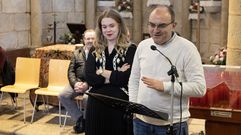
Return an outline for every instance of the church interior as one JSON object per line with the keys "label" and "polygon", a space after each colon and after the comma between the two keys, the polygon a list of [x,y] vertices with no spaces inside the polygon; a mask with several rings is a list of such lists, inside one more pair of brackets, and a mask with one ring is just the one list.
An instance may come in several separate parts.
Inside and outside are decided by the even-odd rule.
{"label": "church interior", "polygon": [[[176,15],[175,21],[176,23],[175,32],[193,43],[200,54],[204,69],[207,88],[207,92],[205,96],[200,98],[191,97],[189,103],[191,116],[188,122],[189,130],[189,135],[224,135],[228,134],[233,135],[241,135],[241,67],[241,26],[241,0],[0,0],[0,46],[5,52],[7,58],[14,67],[16,66],[17,57],[41,58],[40,73],[40,79],[39,86],[44,87],[48,85],[48,63],[49,59],[71,59],[73,51],[78,47],[83,45],[82,34],[87,29],[95,29],[98,16],[107,8],[114,8],[119,12],[126,23],[130,34],[130,40],[137,45],[143,40],[151,37],[148,31],[148,16],[155,7],[159,5],[168,5],[172,7]],[[64,109],[61,115],[65,125],[59,125],[58,102],[56,97],[49,98],[50,108],[48,111],[40,112],[36,113],[35,120],[31,123],[32,110],[35,97],[31,90],[26,93],[18,95],[18,104],[14,105],[10,95],[1,93],[0,112],[0,135],[6,135],[10,134],[19,135],[30,135],[34,134],[39,135],[43,134],[48,135],[72,135],[72,126],[74,123],[67,115]],[[40,105],[39,108],[45,108],[45,106]],[[5,86],[1,82],[1,87]]]}

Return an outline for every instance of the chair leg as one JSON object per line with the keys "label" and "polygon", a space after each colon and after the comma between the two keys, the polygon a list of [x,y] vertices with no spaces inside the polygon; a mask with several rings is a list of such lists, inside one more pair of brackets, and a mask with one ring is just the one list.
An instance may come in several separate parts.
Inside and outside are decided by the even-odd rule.
{"label": "chair leg", "polygon": [[62,124],[61,119],[62,119],[61,112],[61,104],[59,100],[59,122],[60,128]]}
{"label": "chair leg", "polygon": [[44,104],[44,111],[46,114],[47,110],[46,104],[45,100],[45,96],[43,95],[42,95],[42,99]]}
{"label": "chair leg", "polygon": [[1,93],[0,105],[2,105],[2,101],[4,92]]}
{"label": "chair leg", "polygon": [[46,102],[48,113],[50,112],[49,109],[49,96],[46,96]]}
{"label": "chair leg", "polygon": [[13,101],[12,103],[14,107],[14,109],[17,109],[18,105],[18,102],[17,97],[13,97],[15,98],[15,104]]}
{"label": "chair leg", "polygon": [[68,112],[66,110],[65,119],[64,117],[63,129],[65,127],[67,119]]}
{"label": "chair leg", "polygon": [[31,124],[33,122],[35,111],[36,104],[38,96],[37,93],[35,98],[33,110],[31,121]]}
{"label": "chair leg", "polygon": [[24,125],[26,122],[26,102],[25,104],[26,98],[26,92],[24,95],[24,103],[23,101],[24,107]]}
{"label": "chair leg", "polygon": [[[15,97],[11,98],[12,107],[13,106],[15,106],[14,99],[15,101]],[[16,93],[15,92],[15,94],[16,94]]]}

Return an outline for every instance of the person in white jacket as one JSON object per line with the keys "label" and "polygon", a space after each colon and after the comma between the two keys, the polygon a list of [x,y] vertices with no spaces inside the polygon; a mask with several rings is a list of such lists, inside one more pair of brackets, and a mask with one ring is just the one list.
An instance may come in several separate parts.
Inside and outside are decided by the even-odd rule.
{"label": "person in white jacket", "polygon": [[[159,6],[151,12],[149,17],[148,28],[151,38],[144,40],[139,43],[137,50],[135,54],[129,82],[129,100],[133,102],[140,103],[153,110],[161,112],[168,113],[169,117],[167,121],[136,114],[133,121],[134,135],[166,135],[171,123],[173,124],[173,130],[174,134],[179,134],[180,131],[182,135],[188,135],[188,128],[187,121],[190,115],[189,110],[189,97],[195,97],[204,96],[206,92],[206,86],[202,64],[200,55],[195,45],[186,39],[177,35],[174,30],[176,25],[175,20],[175,14],[172,8],[167,6]],[[171,77],[167,73],[171,68],[171,64],[160,52],[167,56],[176,68],[179,75],[179,81],[182,82],[182,88],[177,79],[173,84],[171,81]],[[171,96],[172,90],[174,94],[173,101],[173,113],[171,113]],[[180,104],[181,92],[182,94],[181,105]],[[171,114],[174,114],[171,120]],[[158,50],[153,50],[154,47]],[[181,122],[181,129],[179,127]]]}

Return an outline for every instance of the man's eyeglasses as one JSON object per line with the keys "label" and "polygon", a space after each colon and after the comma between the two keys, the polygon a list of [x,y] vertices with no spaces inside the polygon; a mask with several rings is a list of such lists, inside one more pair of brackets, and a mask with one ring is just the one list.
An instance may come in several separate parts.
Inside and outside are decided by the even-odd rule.
{"label": "man's eyeglasses", "polygon": [[155,28],[160,29],[165,28],[169,25],[173,23],[174,21],[169,22],[171,23],[165,23],[157,24],[150,22],[148,24],[151,28]]}

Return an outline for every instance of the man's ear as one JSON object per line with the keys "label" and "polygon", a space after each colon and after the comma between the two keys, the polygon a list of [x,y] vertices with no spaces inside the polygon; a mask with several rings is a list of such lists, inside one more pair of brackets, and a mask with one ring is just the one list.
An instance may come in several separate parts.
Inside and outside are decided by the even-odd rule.
{"label": "man's ear", "polygon": [[173,24],[173,28],[175,28],[177,26],[177,22],[174,22]]}

